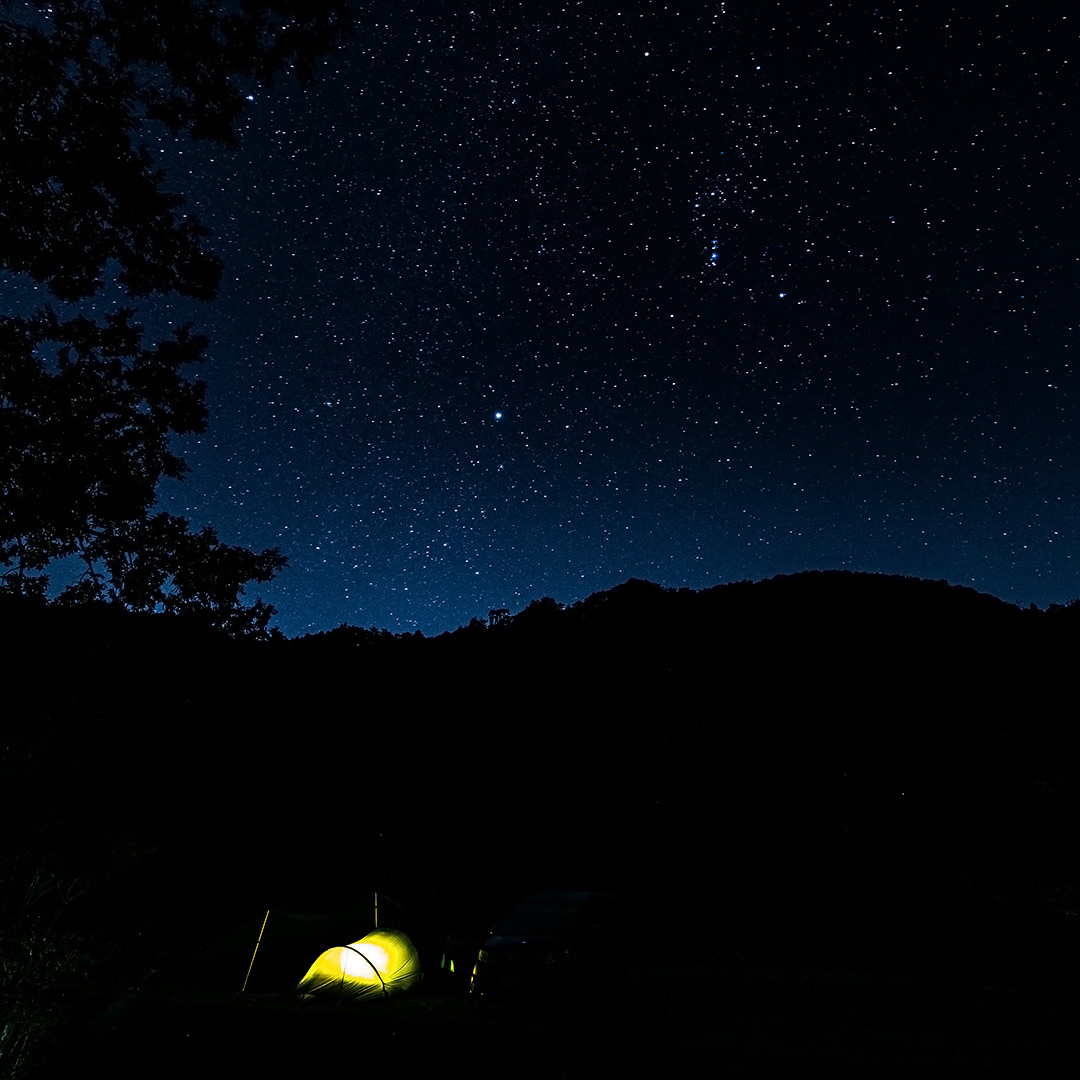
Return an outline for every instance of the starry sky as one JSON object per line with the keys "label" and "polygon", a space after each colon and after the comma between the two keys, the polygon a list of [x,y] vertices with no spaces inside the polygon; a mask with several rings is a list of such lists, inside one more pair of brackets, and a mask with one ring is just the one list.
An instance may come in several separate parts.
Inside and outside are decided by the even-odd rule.
{"label": "starry sky", "polygon": [[359,32],[304,86],[288,80],[253,94],[237,151],[154,136],[171,185],[212,230],[226,269],[218,300],[192,309],[173,302],[149,318],[193,317],[214,342],[207,366],[211,428],[181,445],[192,475],[162,488],[162,505],[249,547],[281,546],[292,566],[271,584],[251,590],[279,608],[276,624],[289,636],[350,624],[435,633],[547,595],[567,604],[632,577],[692,588],[813,568],[846,568],[951,580],[1027,606],[1080,596],[1076,341],[1080,274],[1077,123],[1080,13],[1050,4],[786,0],[415,3],[362,3]]}

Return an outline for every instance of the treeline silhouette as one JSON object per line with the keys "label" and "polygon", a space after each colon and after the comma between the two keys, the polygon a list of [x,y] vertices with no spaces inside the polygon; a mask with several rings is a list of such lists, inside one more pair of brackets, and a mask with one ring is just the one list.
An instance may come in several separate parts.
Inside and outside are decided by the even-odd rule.
{"label": "treeline silhouette", "polygon": [[[132,978],[195,954],[208,939],[273,904],[297,910],[344,910],[355,896],[381,888],[417,913],[417,936],[479,933],[506,902],[531,889],[587,884],[639,899],[649,918],[699,926],[715,958],[747,947],[740,934],[756,926],[755,948],[822,953],[856,963],[960,963],[1014,977],[1046,976],[1068,949],[1033,944],[1034,908],[1067,907],[1077,894],[1070,825],[1077,820],[1074,661],[1080,625],[1077,605],[1026,611],[966,588],[900,577],[814,572],[693,592],[633,580],[567,608],[547,599],[434,638],[347,627],[292,640],[238,641],[182,617],[134,615],[91,606],[64,611],[12,596],[0,601],[0,647],[5,658],[3,805],[8,891],[34,867],[93,884],[63,916],[74,931],[109,944],[97,979]],[[1001,932],[1006,900],[1013,931]]]}

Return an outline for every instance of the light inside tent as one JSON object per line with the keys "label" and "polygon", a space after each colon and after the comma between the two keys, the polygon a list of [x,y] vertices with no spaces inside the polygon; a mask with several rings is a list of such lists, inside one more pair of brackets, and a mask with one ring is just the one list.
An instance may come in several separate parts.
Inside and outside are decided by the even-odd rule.
{"label": "light inside tent", "polygon": [[327,950],[318,957],[298,985],[297,990],[303,994],[328,994],[361,998],[388,996],[404,992],[420,980],[419,960],[414,946],[407,936],[398,931],[382,928],[347,946],[337,946]]}
{"label": "light inside tent", "polygon": [[390,957],[387,949],[374,943],[361,941],[347,948],[341,948],[340,967],[346,976],[362,979],[376,979],[372,968],[384,977],[390,968]]}

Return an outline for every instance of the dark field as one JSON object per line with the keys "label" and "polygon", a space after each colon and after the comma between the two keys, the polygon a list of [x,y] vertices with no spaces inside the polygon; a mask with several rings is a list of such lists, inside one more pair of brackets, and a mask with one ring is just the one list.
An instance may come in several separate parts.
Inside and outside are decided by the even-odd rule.
{"label": "dark field", "polygon": [[[1028,613],[943,584],[831,574],[682,595],[635,582],[565,611],[543,604],[505,624],[426,641],[346,628],[317,638],[261,645],[214,638],[176,621],[51,612],[0,622],[13,671],[2,816],[23,824],[4,838],[6,910],[31,913],[6,936],[26,1031],[42,1032],[28,1076],[197,1077],[349,1075],[549,1077],[640,1076],[1074,1076],[1077,1056],[1080,888],[1076,878],[1077,752],[1074,675],[1080,608]],[[478,1009],[438,976],[440,954],[454,941],[459,981],[491,927],[522,895],[571,887],[612,892],[632,909],[621,965],[603,992],[572,985],[556,1000]],[[407,932],[420,952],[426,982],[411,998],[338,1007],[294,1002],[288,993],[321,949],[357,938],[377,922]],[[297,949],[270,928],[247,996],[238,993],[265,910],[349,917],[347,923]]]}
{"label": "dark field", "polygon": [[335,1006],[313,1005],[267,995],[129,996],[100,1014],[80,1040],[55,1055],[55,1075],[86,1073],[119,1077],[294,1077],[326,1072],[355,1075],[568,1077],[604,1075],[655,1075],[794,1076],[809,1073],[838,1076],[983,1075],[1071,1075],[1078,1047],[1075,997],[1059,991],[796,968],[730,966],[643,975],[604,1001],[509,1005],[480,1009],[459,996],[414,995],[389,1002]]}

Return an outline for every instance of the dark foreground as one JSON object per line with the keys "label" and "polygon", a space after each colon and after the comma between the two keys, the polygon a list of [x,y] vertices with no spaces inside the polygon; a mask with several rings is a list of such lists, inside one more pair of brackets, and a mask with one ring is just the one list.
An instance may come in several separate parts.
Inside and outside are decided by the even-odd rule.
{"label": "dark foreground", "polygon": [[[1080,607],[1030,613],[942,584],[848,575],[806,575],[689,595],[633,582],[564,611],[547,603],[504,622],[430,640],[349,629],[295,642],[246,643],[215,638],[180,621],[79,611],[0,612],[0,639],[9,668],[0,819],[21,823],[0,838],[0,908],[29,914],[9,933],[17,1000],[31,1023],[56,1039],[41,1076],[306,1078],[313,1068],[357,1075],[547,1077],[614,1075],[1075,1075],[1080,924],[1074,824],[1080,817],[1075,675]],[[571,887],[612,892],[634,908],[621,971],[610,993],[524,1008],[471,1009],[459,987],[356,1008],[304,1007],[285,996],[321,949],[369,930],[373,890],[433,971],[449,940],[479,943],[508,906],[527,894]],[[348,928],[305,946],[281,981],[236,996],[264,911],[349,915]],[[239,943],[227,965],[208,954],[236,931]],[[166,987],[151,972],[195,976]],[[255,977],[273,962],[268,940]]]}
{"label": "dark foreground", "polygon": [[1070,1076],[1080,1047],[1076,1018],[1076,995],[1061,987],[1023,987],[827,970],[731,965],[710,970],[650,971],[644,959],[639,983],[602,999],[479,1008],[459,996],[416,995],[383,1003],[334,1006],[304,1004],[275,996],[134,994],[99,1012],[79,1039],[54,1053],[48,1074],[173,1078],[254,1076],[285,1079],[321,1072],[408,1076],[466,1075],[479,1077],[692,1076],[705,1070],[726,1076],[909,1076],[923,1073],[957,1076]]}

